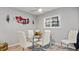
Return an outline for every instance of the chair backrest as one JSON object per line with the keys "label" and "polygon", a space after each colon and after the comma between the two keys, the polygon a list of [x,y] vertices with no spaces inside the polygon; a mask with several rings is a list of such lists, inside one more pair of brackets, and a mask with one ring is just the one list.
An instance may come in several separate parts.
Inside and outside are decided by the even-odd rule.
{"label": "chair backrest", "polygon": [[28,39],[31,40],[32,40],[34,35],[34,31],[32,30],[28,30]]}
{"label": "chair backrest", "polygon": [[22,31],[18,31],[18,33],[19,43],[21,47],[25,47],[27,41],[25,33]]}
{"label": "chair backrest", "polygon": [[68,39],[75,43],[76,43],[77,37],[77,35],[78,31],[76,30],[71,30],[68,35]]}
{"label": "chair backrest", "polygon": [[44,31],[43,40],[43,46],[49,44],[50,42],[50,30],[46,30]]}

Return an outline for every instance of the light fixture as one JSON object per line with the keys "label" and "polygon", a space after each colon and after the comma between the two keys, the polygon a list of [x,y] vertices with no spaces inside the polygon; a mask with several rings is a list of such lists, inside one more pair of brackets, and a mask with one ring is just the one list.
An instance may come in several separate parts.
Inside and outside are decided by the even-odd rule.
{"label": "light fixture", "polygon": [[39,7],[38,12],[42,12],[43,11],[41,7],[40,9]]}

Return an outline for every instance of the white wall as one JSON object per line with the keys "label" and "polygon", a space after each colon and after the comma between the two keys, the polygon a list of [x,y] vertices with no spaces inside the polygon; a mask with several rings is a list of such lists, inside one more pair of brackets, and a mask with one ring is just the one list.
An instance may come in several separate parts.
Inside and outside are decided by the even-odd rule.
{"label": "white wall", "polygon": [[[36,16],[23,12],[9,8],[0,8],[0,41],[5,41],[9,43],[9,44],[13,44],[18,43],[17,32],[17,31],[21,30],[22,31],[27,31],[27,29],[35,29],[35,25],[32,24],[32,23],[24,25],[21,25],[17,23],[16,22],[15,16],[22,16],[28,18],[30,18],[30,22],[33,20],[35,20]],[[6,17],[8,13],[10,17],[10,22],[8,22],[10,23],[6,22]]]}
{"label": "white wall", "polygon": [[60,42],[60,40],[65,39],[67,39],[67,35],[70,30],[77,30],[78,29],[78,25],[79,21],[78,23],[79,17],[79,9],[77,8],[72,7],[74,8],[69,7],[71,8],[69,8],[65,7],[67,8],[59,8],[55,10],[49,12],[38,16],[37,17],[36,19],[38,23],[37,22],[38,26],[37,24],[37,29],[41,29],[42,30],[47,29],[45,28],[44,27],[44,18],[49,16],[58,15],[60,16],[61,20],[61,28],[51,28],[53,29],[47,28],[50,30],[53,32],[53,38],[56,42]]}

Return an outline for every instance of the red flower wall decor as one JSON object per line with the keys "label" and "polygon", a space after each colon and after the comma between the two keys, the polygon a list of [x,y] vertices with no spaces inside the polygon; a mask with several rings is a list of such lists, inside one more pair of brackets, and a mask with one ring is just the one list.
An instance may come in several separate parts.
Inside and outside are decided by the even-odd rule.
{"label": "red flower wall decor", "polygon": [[16,16],[16,21],[21,24],[29,24],[29,18],[24,18],[20,16]]}

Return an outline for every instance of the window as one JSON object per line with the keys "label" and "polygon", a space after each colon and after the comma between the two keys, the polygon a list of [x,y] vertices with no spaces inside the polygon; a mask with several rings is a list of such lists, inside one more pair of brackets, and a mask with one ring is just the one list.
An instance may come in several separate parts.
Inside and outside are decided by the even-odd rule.
{"label": "window", "polygon": [[60,25],[60,21],[59,16],[55,16],[51,17],[45,18],[44,25],[45,28],[53,28],[61,26]]}

